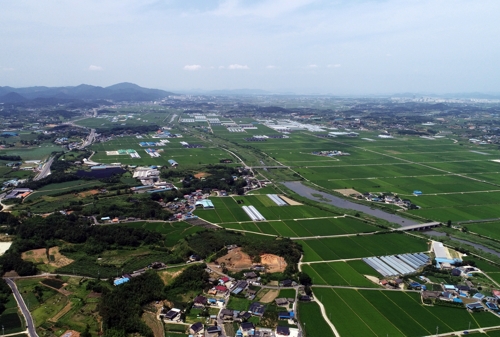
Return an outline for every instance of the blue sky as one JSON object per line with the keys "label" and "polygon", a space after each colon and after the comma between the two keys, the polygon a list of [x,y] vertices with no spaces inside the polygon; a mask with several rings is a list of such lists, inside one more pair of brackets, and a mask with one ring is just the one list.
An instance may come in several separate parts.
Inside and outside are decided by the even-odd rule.
{"label": "blue sky", "polygon": [[406,92],[450,93],[457,92],[500,92],[500,25],[498,21],[500,1],[428,0],[415,1],[393,0],[378,1],[292,0],[220,0],[183,0],[57,0],[3,0],[0,12],[0,84],[18,87],[38,85],[57,86],[87,84],[105,86],[120,82],[133,82],[142,86],[173,90],[203,89],[207,90],[248,88],[303,93],[354,94],[372,94]]}

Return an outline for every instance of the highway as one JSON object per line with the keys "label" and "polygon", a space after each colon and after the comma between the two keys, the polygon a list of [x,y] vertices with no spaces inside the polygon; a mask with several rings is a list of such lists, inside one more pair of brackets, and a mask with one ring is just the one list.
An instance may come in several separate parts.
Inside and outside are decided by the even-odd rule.
{"label": "highway", "polygon": [[7,278],[5,278],[5,280],[12,290],[19,307],[20,307],[21,311],[22,312],[25,319],[27,325],[27,329],[30,337],[38,337],[38,336],[35,329],[32,317],[26,305],[15,284],[11,279]]}
{"label": "highway", "polygon": [[51,174],[50,167],[54,159],[54,157],[50,157],[48,161],[43,165],[42,169],[33,180],[38,181],[36,180],[40,180],[46,177]]}
{"label": "highway", "polygon": [[79,148],[79,149],[83,149],[88,146],[92,144],[94,142],[95,138],[95,129],[91,129],[91,131],[87,138],[86,139]]}

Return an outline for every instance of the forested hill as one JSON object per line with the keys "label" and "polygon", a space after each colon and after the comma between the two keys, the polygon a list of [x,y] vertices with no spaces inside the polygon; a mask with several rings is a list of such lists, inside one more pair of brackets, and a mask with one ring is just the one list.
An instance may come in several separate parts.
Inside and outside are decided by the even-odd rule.
{"label": "forested hill", "polygon": [[117,101],[150,101],[160,99],[173,94],[164,90],[144,88],[132,83],[120,83],[106,87],[102,87],[83,84],[78,86],[60,87],[30,87],[22,88],[0,87],[0,103],[6,103],[23,102],[39,98],[76,99],[95,100],[99,100],[103,99]]}

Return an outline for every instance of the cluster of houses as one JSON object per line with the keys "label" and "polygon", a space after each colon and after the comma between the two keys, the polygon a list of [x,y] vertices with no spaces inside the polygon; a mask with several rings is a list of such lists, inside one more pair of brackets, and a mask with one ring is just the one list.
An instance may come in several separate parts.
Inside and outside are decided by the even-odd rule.
{"label": "cluster of houses", "polygon": [[311,153],[311,154],[319,156],[333,157],[334,156],[347,156],[351,155],[349,153],[335,150],[331,151],[316,151]]}
{"label": "cluster of houses", "polygon": [[392,204],[408,209],[416,209],[421,208],[414,204],[408,199],[402,199],[395,195],[376,193],[366,192],[362,194],[358,194],[352,195],[358,199],[364,199],[368,201],[384,203],[388,204]]}

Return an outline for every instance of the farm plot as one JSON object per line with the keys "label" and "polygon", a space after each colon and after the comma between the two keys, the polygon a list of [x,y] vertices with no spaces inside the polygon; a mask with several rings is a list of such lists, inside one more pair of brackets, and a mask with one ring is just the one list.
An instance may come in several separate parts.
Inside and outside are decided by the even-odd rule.
{"label": "farm plot", "polygon": [[346,262],[332,262],[330,263],[318,263],[307,265],[302,265],[302,271],[308,274],[313,280],[313,284],[320,285],[349,286],[377,288],[380,286],[369,280],[357,271],[349,264]]}
{"label": "farm plot", "polygon": [[171,222],[173,223],[165,222],[133,222],[129,223],[121,224],[121,226],[136,228],[144,228],[149,230],[158,232],[166,235],[165,244],[167,247],[171,247],[178,243],[181,239],[197,232],[205,230],[203,227],[195,226],[189,224],[185,222]]}
{"label": "farm plot", "polygon": [[334,238],[327,238],[307,240],[300,240],[299,242],[302,246],[304,250],[304,257],[303,262],[322,261],[356,258],[385,255],[389,255],[402,253],[427,251],[427,245],[426,241],[401,233],[389,233],[389,234],[357,236]]}
{"label": "farm plot", "polygon": [[298,307],[298,316],[304,328],[306,336],[312,336],[333,337],[334,333],[324,319],[318,304],[314,302],[299,302]]}
{"label": "farm plot", "polygon": [[314,291],[316,298],[322,300],[325,306],[327,313],[331,313],[331,320],[341,334],[348,335],[353,333],[353,329],[357,330],[355,335],[376,336],[382,336],[387,334],[393,336],[416,336],[431,335],[436,332],[438,326],[440,333],[463,330],[467,330],[470,322],[471,328],[499,325],[500,318],[488,312],[470,314],[466,309],[453,308],[436,306],[432,307],[423,306],[420,301],[420,294],[414,293],[379,291],[317,288]]}
{"label": "farm plot", "polygon": [[489,237],[493,239],[500,240],[500,222],[486,222],[484,223],[478,223],[466,225],[463,225],[471,232],[478,233],[478,234]]}

